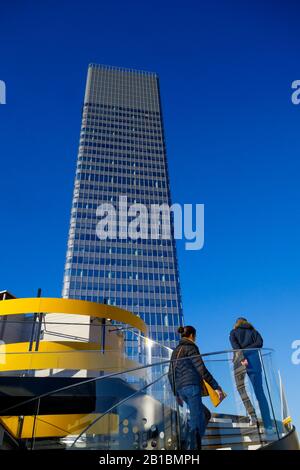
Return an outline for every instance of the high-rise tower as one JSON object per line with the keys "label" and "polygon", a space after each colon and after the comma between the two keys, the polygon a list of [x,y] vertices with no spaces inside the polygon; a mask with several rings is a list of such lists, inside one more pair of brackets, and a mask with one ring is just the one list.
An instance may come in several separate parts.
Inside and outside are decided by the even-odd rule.
{"label": "high-rise tower", "polygon": [[177,338],[176,331],[183,320],[175,242],[173,236],[169,239],[141,239],[133,240],[129,238],[100,240],[96,233],[96,226],[99,221],[95,211],[100,204],[107,203],[117,205],[120,196],[126,196],[128,205],[140,202],[150,208],[151,204],[171,204],[167,162],[158,77],[155,73],[91,64],[88,69],[86,88],[83,107],[81,130],[64,277],[63,297],[105,302],[127,309],[139,315],[149,326],[149,337],[172,348]]}

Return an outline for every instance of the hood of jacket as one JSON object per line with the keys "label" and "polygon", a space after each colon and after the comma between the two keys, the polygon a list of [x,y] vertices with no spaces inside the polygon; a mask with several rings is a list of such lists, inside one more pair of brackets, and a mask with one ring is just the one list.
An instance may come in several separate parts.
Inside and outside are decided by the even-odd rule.
{"label": "hood of jacket", "polygon": [[235,325],[234,328],[235,329],[240,328],[247,329],[251,329],[253,330],[254,328],[252,324],[244,320],[238,320]]}

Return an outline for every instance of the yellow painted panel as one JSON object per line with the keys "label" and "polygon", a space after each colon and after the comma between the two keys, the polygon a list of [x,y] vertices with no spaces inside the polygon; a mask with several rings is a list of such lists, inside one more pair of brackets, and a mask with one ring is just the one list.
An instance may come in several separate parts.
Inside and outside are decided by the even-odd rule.
{"label": "yellow painted panel", "polygon": [[[96,343],[73,341],[41,341],[39,344],[39,348],[38,352],[66,352],[85,351],[92,351],[99,352],[100,345]],[[22,353],[20,352],[29,353],[29,342],[23,342],[21,343],[10,343],[5,345],[5,353]]]}
{"label": "yellow painted panel", "polygon": [[[41,415],[36,418],[34,429],[34,416],[25,416],[22,426],[22,434],[18,431],[20,428],[18,416],[6,417],[0,417],[0,421],[7,430],[16,438],[20,438],[24,439],[33,437],[33,429],[35,438],[48,437],[64,437],[70,435],[78,435],[90,424],[97,418],[101,416],[101,414],[72,414],[68,415]],[[97,421],[87,432],[87,434],[95,434],[99,435],[116,434],[119,432],[119,417],[115,414],[107,414]]]}
{"label": "yellow painted panel", "polygon": [[[72,351],[68,352],[45,352],[9,353],[5,355],[0,364],[0,372],[18,370],[68,369],[71,370],[101,370],[109,372],[123,372],[129,369],[135,368],[141,366],[136,362],[128,359],[122,355],[122,353],[110,351],[104,354],[96,351],[87,352],[77,351]],[[144,374],[145,370],[143,369],[133,374],[140,376]]]}
{"label": "yellow painted panel", "polygon": [[147,333],[147,327],[143,320],[132,313],[126,310],[113,306],[80,300],[56,298],[42,298],[25,298],[4,300],[0,302],[0,315],[8,315],[32,313],[49,313],[71,314],[86,315],[99,318],[107,318],[121,322],[132,326],[138,329],[144,333]]}

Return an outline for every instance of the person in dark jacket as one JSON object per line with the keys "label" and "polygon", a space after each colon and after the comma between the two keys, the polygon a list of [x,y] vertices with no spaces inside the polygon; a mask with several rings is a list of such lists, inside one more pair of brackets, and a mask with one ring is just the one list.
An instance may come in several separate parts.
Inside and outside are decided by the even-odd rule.
{"label": "person in dark jacket", "polygon": [[[258,350],[263,347],[263,339],[259,332],[248,322],[246,318],[240,317],[237,320],[233,329],[230,334],[230,340],[232,348],[238,352],[235,353],[240,355],[239,357],[241,365],[245,367],[246,372],[252,384],[254,392],[258,402],[265,430],[268,434],[273,432],[273,426],[268,403],[263,387],[263,377],[260,356]],[[233,368],[237,368],[237,364],[235,364]]]}
{"label": "person in dark jacket", "polygon": [[201,399],[203,387],[203,380],[205,380],[212,388],[216,390],[220,398],[224,398],[222,390],[216,381],[207,369],[200,354],[200,351],[195,343],[196,335],[196,331],[194,327],[190,326],[185,326],[178,329],[181,339],[178,345],[172,353],[169,371],[169,380],[179,405],[186,403],[190,411],[190,420],[189,424],[190,432],[190,436],[188,448],[191,450],[201,449],[201,439],[204,435],[207,424],[210,418],[210,413],[208,409],[204,407]]}

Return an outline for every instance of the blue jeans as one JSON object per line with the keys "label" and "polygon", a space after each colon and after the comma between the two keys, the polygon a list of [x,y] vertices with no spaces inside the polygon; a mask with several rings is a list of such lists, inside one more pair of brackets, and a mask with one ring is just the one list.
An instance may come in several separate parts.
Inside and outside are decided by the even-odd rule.
{"label": "blue jeans", "polygon": [[178,390],[177,393],[180,399],[184,401],[188,407],[190,412],[189,430],[190,432],[190,449],[196,449],[197,443],[197,439],[196,435],[198,434],[200,439],[204,436],[205,432],[206,426],[204,411],[201,396],[201,390],[200,385],[189,385]]}
{"label": "blue jeans", "polygon": [[257,351],[253,351],[249,352],[244,351],[244,356],[248,361],[248,365],[246,370],[249,378],[252,384],[254,391],[256,397],[258,402],[263,422],[265,428],[272,428],[273,425],[270,413],[269,405],[263,389],[263,381],[262,370],[259,356]]}

